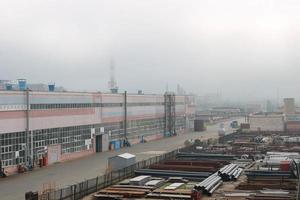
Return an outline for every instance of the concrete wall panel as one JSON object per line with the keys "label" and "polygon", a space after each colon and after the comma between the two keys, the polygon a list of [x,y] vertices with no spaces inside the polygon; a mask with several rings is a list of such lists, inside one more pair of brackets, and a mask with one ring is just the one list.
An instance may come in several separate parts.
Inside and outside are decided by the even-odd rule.
{"label": "concrete wall panel", "polygon": [[270,116],[261,115],[263,116],[251,116],[249,117],[250,129],[252,131],[259,131],[257,130],[266,131],[284,131],[284,121],[283,116],[279,115],[279,116],[270,115]]}

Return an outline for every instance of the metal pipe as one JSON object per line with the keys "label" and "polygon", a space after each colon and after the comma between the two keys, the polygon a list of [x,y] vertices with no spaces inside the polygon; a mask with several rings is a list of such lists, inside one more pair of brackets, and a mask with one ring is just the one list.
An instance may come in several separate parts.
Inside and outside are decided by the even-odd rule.
{"label": "metal pipe", "polygon": [[236,179],[238,179],[238,178],[241,174],[243,170],[242,168],[239,168],[239,170],[235,176]]}
{"label": "metal pipe", "polygon": [[30,113],[30,108],[29,89],[27,88],[25,92],[26,98],[26,130],[25,128],[26,136],[26,143],[25,158],[25,162],[27,167],[31,167],[33,163],[33,139],[32,132],[30,136],[30,129],[29,124],[30,126],[30,122],[29,120],[30,116],[29,111]]}
{"label": "metal pipe", "polygon": [[210,195],[214,193],[213,192],[223,183],[223,181],[219,181],[218,184],[215,185],[209,192]]}
{"label": "metal pipe", "polygon": [[127,142],[128,139],[127,138],[127,91],[125,91],[124,94],[124,136]]}
{"label": "metal pipe", "polygon": [[221,181],[221,177],[217,176],[219,177],[217,177],[210,182],[209,185],[208,184],[205,188],[207,192],[208,191],[212,188],[220,181]]}
{"label": "metal pipe", "polygon": [[207,178],[203,181],[198,184],[196,184],[196,187],[201,187],[207,185],[208,181],[209,182],[217,176],[217,173],[216,173],[212,175]]}
{"label": "metal pipe", "polygon": [[236,167],[235,165],[233,169],[232,167],[232,169],[228,174],[229,176],[233,175],[233,174],[238,168],[237,164]]}

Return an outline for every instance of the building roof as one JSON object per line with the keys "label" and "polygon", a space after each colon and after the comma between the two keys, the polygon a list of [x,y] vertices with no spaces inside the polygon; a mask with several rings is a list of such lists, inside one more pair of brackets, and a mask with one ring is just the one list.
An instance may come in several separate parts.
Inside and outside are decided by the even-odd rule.
{"label": "building roof", "polygon": [[122,157],[123,158],[128,159],[136,157],[135,155],[128,153],[124,153],[119,155],[118,156],[118,157]]}

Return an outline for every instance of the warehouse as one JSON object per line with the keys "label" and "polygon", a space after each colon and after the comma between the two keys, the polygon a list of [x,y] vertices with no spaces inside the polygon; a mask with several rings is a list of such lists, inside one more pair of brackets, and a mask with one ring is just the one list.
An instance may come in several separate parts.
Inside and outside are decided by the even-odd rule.
{"label": "warehouse", "polygon": [[272,131],[283,132],[284,130],[284,116],[280,114],[261,114],[259,115],[250,115],[249,118],[250,130],[255,132],[260,131]]}
{"label": "warehouse", "polygon": [[157,139],[182,133],[193,128],[193,124],[195,109],[195,101],[193,96],[176,96],[172,93],[161,95],[142,95],[122,93],[122,94],[93,93],[79,92],[54,92],[48,91],[42,92],[28,91],[0,91],[0,142],[1,146],[0,150],[2,167],[6,174],[16,173],[20,166],[35,166],[42,161],[43,165],[64,161],[99,152],[120,148],[124,146]]}

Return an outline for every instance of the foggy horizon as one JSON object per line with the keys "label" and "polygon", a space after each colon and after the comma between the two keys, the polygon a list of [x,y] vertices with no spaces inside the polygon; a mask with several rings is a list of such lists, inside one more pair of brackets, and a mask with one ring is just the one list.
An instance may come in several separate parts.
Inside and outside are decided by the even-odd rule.
{"label": "foggy horizon", "polygon": [[296,78],[299,73],[300,28],[299,24],[300,18],[299,13],[300,1],[274,1],[251,1],[241,0],[218,1],[214,0],[190,1],[167,0],[163,1],[114,0],[92,1],[38,1],[30,0],[25,2],[14,0],[0,2],[0,79],[9,79],[26,78],[29,83],[43,83],[54,82],[68,90],[85,91],[108,91],[109,71],[110,60],[114,59],[116,80],[121,91],[136,92],[141,89],[146,93],[163,93],[168,85],[170,90],[176,90],[176,85],[180,84],[187,92],[201,95],[220,92],[225,99],[236,100],[259,100],[289,97],[300,98],[295,92],[300,89],[300,80]]}

